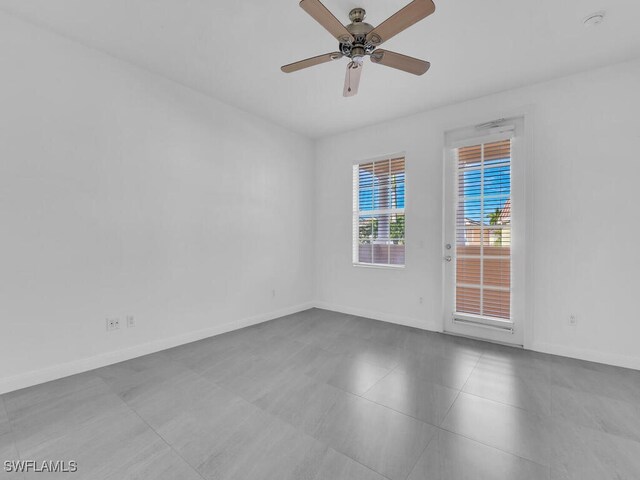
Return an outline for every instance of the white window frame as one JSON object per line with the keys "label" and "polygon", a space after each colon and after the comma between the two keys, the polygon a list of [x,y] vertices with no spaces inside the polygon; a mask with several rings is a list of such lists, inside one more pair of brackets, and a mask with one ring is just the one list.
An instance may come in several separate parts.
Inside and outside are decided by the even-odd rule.
{"label": "white window frame", "polygon": [[[352,224],[352,266],[360,268],[401,270],[406,268],[407,238],[407,217],[406,213],[407,201],[407,160],[405,152],[399,152],[399,153],[382,156],[354,162],[352,166],[352,187],[353,201]],[[404,193],[405,199],[405,207],[401,209],[383,209],[367,211],[367,215],[392,214],[404,214],[405,222],[404,242],[405,252],[405,260],[403,264],[392,264],[368,263],[359,261],[359,219],[360,215],[359,202],[360,193],[359,182],[359,165],[364,164],[397,159],[401,157],[404,161],[405,187]]]}

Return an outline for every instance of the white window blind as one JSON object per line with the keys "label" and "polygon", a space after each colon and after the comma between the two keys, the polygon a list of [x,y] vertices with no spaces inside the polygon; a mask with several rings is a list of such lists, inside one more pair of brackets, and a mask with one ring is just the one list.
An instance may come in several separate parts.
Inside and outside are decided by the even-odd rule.
{"label": "white window blind", "polygon": [[405,158],[393,158],[354,165],[353,172],[353,264],[387,266],[405,266]]}
{"label": "white window blind", "polygon": [[499,141],[458,148],[457,152],[456,260],[456,312],[510,321],[511,312],[511,139]]}

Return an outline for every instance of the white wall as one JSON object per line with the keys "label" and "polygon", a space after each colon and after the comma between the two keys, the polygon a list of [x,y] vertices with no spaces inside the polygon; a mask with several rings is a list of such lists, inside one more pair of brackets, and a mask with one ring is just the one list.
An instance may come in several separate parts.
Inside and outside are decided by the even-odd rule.
{"label": "white wall", "polygon": [[[636,61],[433,111],[317,141],[315,156],[312,142],[260,119],[113,58],[0,14],[0,393],[6,391],[178,344],[305,308],[315,299],[322,306],[436,330],[442,327],[442,155],[444,131],[524,111],[532,112],[528,126],[535,149],[528,183],[531,199],[528,298],[533,329],[526,342],[534,349],[640,368],[640,317],[635,306],[640,258],[636,184],[640,178],[638,125],[640,62]],[[407,159],[407,268],[402,270],[356,268],[351,265],[351,163],[403,150]],[[135,315],[137,327],[106,333],[104,318],[130,315]],[[568,327],[568,314],[577,314],[578,327]]]}
{"label": "white wall", "polygon": [[[307,307],[313,298],[313,178],[313,142],[267,122],[103,54],[0,14],[0,379],[1,392],[166,347]],[[136,328],[107,333],[104,318],[130,315],[136,316]]]}
{"label": "white wall", "polygon": [[[317,298],[324,307],[436,330],[442,330],[442,227],[443,193],[442,188],[444,131],[529,111],[527,134],[532,135],[533,149],[528,178],[528,271],[527,301],[531,328],[525,346],[538,350],[631,367],[640,368],[640,316],[636,303],[640,288],[640,242],[638,186],[640,179],[640,134],[638,116],[640,109],[640,61],[636,61],[503,93],[322,139],[318,142],[316,172]],[[407,162],[407,266],[403,271],[352,267],[351,261],[352,183],[351,166],[354,162],[405,150]],[[571,313],[577,315],[578,325],[570,328],[567,319]],[[386,94],[393,101],[393,89]]]}

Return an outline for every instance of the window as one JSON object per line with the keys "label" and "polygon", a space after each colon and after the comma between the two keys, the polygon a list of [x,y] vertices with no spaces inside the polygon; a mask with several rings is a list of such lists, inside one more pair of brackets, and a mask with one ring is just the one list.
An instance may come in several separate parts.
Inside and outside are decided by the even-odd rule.
{"label": "window", "polygon": [[405,266],[405,158],[393,158],[354,165],[353,172],[353,264],[385,266]]}
{"label": "window", "polygon": [[457,197],[456,220],[456,312],[506,320],[511,318],[510,298],[511,294],[511,139],[497,142],[477,145],[457,149]]}

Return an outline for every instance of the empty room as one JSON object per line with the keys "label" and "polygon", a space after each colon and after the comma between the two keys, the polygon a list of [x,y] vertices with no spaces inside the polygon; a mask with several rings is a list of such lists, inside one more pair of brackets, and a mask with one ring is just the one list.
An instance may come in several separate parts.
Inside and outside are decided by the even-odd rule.
{"label": "empty room", "polygon": [[243,0],[0,0],[0,480],[38,479],[139,480],[640,480],[640,281],[640,161],[640,3],[630,0]]}

